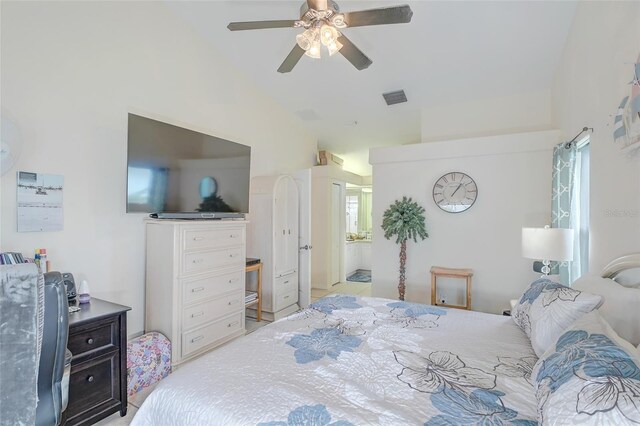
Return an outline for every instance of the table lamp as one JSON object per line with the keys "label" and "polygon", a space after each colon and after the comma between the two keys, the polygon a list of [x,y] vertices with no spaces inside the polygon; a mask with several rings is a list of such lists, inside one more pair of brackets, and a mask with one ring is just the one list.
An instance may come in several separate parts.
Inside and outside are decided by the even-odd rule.
{"label": "table lamp", "polygon": [[573,261],[573,255],[574,232],[572,229],[556,228],[551,228],[547,226],[543,228],[522,228],[522,253],[523,257],[536,260],[541,260],[543,263],[542,273],[548,276],[551,270],[550,265],[551,261]]}

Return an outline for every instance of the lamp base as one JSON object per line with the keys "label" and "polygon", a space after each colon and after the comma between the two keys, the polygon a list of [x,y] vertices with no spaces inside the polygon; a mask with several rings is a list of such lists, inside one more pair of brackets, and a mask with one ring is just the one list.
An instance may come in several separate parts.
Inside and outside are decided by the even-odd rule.
{"label": "lamp base", "polygon": [[543,260],[543,266],[541,270],[543,276],[547,276],[549,275],[551,271],[550,264],[551,262],[548,260]]}

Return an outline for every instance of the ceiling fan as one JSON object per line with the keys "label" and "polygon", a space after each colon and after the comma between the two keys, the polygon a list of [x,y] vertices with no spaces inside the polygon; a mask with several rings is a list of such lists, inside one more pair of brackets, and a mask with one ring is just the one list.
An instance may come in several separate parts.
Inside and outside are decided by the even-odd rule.
{"label": "ceiling fan", "polygon": [[313,58],[320,58],[323,45],[331,56],[339,51],[357,70],[362,70],[371,65],[372,61],[345,36],[340,30],[346,28],[376,25],[410,23],[413,12],[408,5],[341,13],[337,4],[331,0],[307,0],[300,8],[300,18],[296,20],[277,20],[242,22],[231,22],[227,28],[232,31],[277,28],[304,28],[305,31],[296,36],[296,44],[280,66],[277,72],[284,73],[290,72],[305,54]]}

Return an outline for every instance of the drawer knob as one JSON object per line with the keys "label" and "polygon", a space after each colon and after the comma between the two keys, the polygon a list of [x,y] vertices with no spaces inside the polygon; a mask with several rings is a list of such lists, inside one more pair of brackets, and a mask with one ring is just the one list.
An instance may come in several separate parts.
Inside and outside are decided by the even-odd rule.
{"label": "drawer knob", "polygon": [[228,304],[230,306],[239,302],[239,300],[232,300],[234,301],[229,301]]}
{"label": "drawer knob", "polygon": [[89,338],[86,340],[87,344],[92,344],[94,343],[94,339],[93,338]]}
{"label": "drawer knob", "polygon": [[204,237],[193,237],[193,241],[200,241],[204,239]]}
{"label": "drawer knob", "polygon": [[201,335],[196,337],[190,340],[192,341],[190,342],[194,343],[203,339],[205,337]]}
{"label": "drawer knob", "polygon": [[239,322],[237,321],[230,323],[228,325],[229,328],[235,326],[239,324]]}
{"label": "drawer knob", "polygon": [[190,316],[193,318],[194,318],[204,315],[204,312],[200,311],[201,312],[194,313]]}
{"label": "drawer knob", "polygon": [[86,380],[86,381],[90,383],[94,381],[94,377],[93,375],[89,375]]}
{"label": "drawer knob", "polygon": [[193,294],[194,293],[199,292],[204,290],[204,287],[196,287],[198,288],[194,288],[191,290]]}

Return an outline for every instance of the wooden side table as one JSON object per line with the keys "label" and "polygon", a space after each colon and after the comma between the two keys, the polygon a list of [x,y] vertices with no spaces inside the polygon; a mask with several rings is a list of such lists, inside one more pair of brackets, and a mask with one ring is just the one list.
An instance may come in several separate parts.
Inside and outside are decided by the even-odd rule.
{"label": "wooden side table", "polygon": [[93,297],[89,303],[78,305],[82,310],[69,314],[69,328],[68,349],[72,352],[71,373],[69,383],[69,397],[67,409],[63,413],[62,424],[68,426],[79,424],[85,425],[94,423],[118,411],[125,417],[127,410],[127,345],[126,312],[132,308]]}
{"label": "wooden side table", "polygon": [[[471,310],[471,290],[473,271],[472,269],[460,269],[440,267],[435,266],[430,269],[431,275],[431,304],[434,305],[462,309]],[[437,278],[442,277],[464,279],[466,283],[466,305],[437,304]]]}
{"label": "wooden side table", "polygon": [[256,319],[259,323],[261,321],[262,299],[262,263],[261,262],[246,266],[245,271],[247,273],[255,271],[257,272],[257,300],[245,304],[245,308],[249,306],[253,305],[257,303],[257,310]]}

